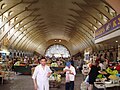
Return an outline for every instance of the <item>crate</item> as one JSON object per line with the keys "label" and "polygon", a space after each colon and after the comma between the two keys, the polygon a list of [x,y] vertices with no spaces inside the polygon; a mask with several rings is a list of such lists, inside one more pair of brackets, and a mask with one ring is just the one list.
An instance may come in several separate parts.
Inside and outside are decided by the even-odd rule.
{"label": "crate", "polygon": [[59,88],[61,84],[61,82],[58,82],[54,80],[50,80],[49,82],[50,84],[50,88]]}

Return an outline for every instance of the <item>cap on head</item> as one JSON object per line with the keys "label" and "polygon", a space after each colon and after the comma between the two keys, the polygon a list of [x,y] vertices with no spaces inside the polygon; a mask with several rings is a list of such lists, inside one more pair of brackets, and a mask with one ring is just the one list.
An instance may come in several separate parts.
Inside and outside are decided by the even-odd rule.
{"label": "cap on head", "polygon": [[66,62],[66,66],[68,66],[68,68],[71,64],[71,62]]}

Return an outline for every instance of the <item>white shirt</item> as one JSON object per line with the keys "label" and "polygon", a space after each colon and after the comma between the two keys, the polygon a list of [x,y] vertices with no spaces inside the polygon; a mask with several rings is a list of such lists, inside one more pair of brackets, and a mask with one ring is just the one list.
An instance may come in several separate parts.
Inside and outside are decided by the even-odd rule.
{"label": "white shirt", "polygon": [[[69,69],[67,66],[63,69],[66,70],[67,68],[67,70],[71,70],[71,73],[73,73],[73,74],[69,74],[69,77],[70,81],[74,81],[75,79],[76,71],[74,67],[72,66],[71,65]],[[66,77],[69,72],[70,71],[68,71],[66,73]]]}
{"label": "white shirt", "polygon": [[35,70],[32,77],[34,79],[36,79],[38,88],[37,90],[49,90],[49,80],[47,74],[48,76],[48,73],[52,72],[50,68],[48,68],[50,67],[46,65],[44,69],[43,69],[42,65],[38,65],[35,69]]}
{"label": "white shirt", "polygon": [[100,63],[99,65],[101,69],[102,72],[103,68],[105,70],[106,69],[104,65],[105,64]]}

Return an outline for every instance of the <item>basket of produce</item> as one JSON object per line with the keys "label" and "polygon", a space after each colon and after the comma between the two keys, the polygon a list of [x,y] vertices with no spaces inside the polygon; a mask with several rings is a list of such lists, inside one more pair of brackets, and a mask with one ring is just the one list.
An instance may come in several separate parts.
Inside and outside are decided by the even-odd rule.
{"label": "basket of produce", "polygon": [[56,73],[54,73],[50,76],[49,80],[50,86],[50,88],[56,88],[60,87],[61,83],[61,75]]}

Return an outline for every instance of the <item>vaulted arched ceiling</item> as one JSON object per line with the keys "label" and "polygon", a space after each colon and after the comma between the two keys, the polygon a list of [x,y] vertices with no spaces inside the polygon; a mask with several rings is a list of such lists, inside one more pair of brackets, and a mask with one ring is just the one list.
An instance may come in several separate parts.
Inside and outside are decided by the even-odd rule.
{"label": "vaulted arched ceiling", "polygon": [[42,53],[40,54],[44,54],[45,49],[49,46],[55,43],[56,43],[55,40],[62,40],[62,42],[58,42],[64,45],[70,49],[72,55],[78,52],[83,50],[88,47],[92,47],[95,50],[102,48],[102,45],[95,45],[94,40],[94,32],[112,18],[118,14],[114,11],[114,10],[108,3],[103,0],[0,0],[0,29],[0,39],[3,44],[6,39],[9,41],[6,46],[9,48],[13,48],[17,50],[30,51],[36,51]]}

